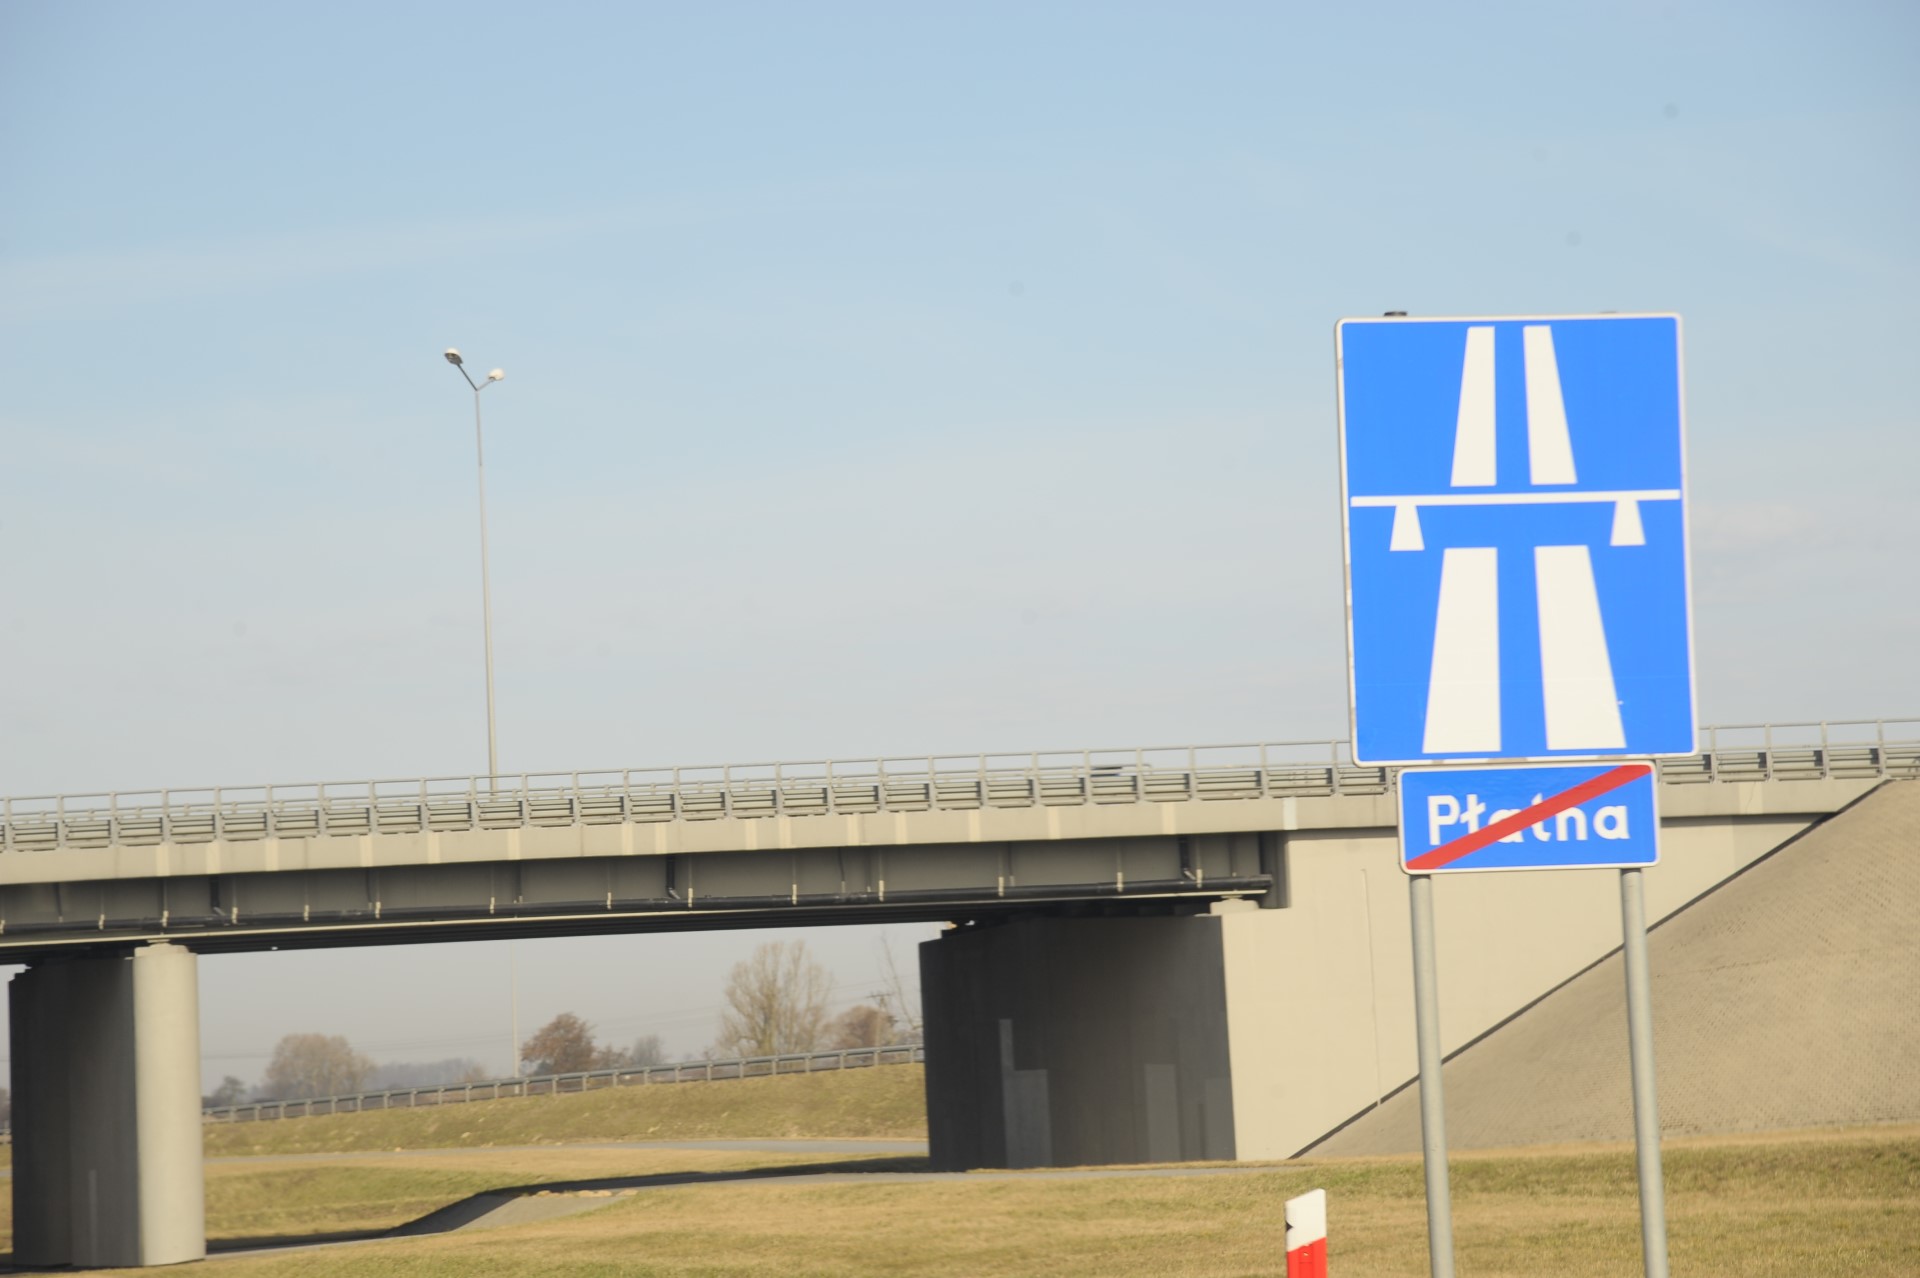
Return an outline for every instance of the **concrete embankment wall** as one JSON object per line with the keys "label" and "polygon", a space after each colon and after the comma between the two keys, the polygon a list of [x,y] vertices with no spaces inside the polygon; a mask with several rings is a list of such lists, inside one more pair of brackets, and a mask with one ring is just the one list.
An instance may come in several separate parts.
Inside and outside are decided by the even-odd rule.
{"label": "concrete embankment wall", "polygon": [[[1920,841],[1920,782],[1890,782],[1667,919],[1649,937],[1662,1131],[1672,1136],[1920,1120]],[[1632,1138],[1623,972],[1615,953],[1450,1060],[1444,1072],[1449,1143],[1456,1149]],[[1417,1093],[1409,1087],[1313,1148],[1315,1154],[1347,1155],[1417,1152],[1421,1145]],[[1442,981],[1458,979],[1443,963]]]}

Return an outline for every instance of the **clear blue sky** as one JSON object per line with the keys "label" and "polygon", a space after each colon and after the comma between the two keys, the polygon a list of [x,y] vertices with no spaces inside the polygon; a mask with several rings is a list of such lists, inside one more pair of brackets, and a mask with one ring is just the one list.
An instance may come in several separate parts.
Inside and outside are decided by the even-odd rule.
{"label": "clear blue sky", "polygon": [[[486,395],[502,763],[509,769],[1341,735],[1345,729],[1330,328],[1340,315],[1678,310],[1686,318],[1702,716],[1712,721],[1920,714],[1913,524],[1920,465],[1909,305],[1920,290],[1920,11],[1909,5],[767,5],[10,3],[0,11],[0,792],[470,772],[485,763],[470,395],[438,355],[449,344],[510,375]],[[252,1076],[281,1032],[338,1031],[390,1058],[505,1054],[504,951],[479,946],[203,961],[208,1072]],[[658,1022],[681,1051],[705,1043],[725,965],[757,937],[523,944],[523,1029],[569,1007],[627,1038]],[[809,934],[854,998],[872,981],[873,933]]]}

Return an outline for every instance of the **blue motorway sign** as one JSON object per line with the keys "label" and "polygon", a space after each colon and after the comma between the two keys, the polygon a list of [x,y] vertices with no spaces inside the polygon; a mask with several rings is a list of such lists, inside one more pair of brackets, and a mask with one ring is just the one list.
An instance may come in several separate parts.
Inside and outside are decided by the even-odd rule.
{"label": "blue motorway sign", "polygon": [[1650,762],[1492,767],[1411,768],[1399,772],[1401,867],[1412,874],[1464,871],[1652,866],[1658,859],[1657,777]]}
{"label": "blue motorway sign", "polygon": [[1353,754],[1362,763],[1645,757],[1692,753],[1695,735],[1679,320],[1671,315],[1479,320],[1348,319],[1337,326]]}

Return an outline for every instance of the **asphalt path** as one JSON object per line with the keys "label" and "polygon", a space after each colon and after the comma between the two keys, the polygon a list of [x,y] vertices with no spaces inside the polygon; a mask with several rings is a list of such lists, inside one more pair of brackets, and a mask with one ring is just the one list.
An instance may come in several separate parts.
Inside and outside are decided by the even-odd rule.
{"label": "asphalt path", "polygon": [[396,1159],[467,1153],[551,1152],[569,1150],[715,1150],[762,1153],[878,1156],[879,1165],[868,1171],[860,1163],[830,1162],[706,1172],[698,1171],[607,1177],[506,1187],[479,1194],[393,1229],[308,1238],[236,1239],[217,1243],[216,1256],[302,1250],[536,1223],[588,1212],[639,1193],[692,1186],[761,1181],[808,1187],[1026,1180],[1079,1180],[1240,1175],[1276,1171],[1275,1165],[1233,1164],[1214,1166],[1168,1165],[1134,1167],[933,1172],[885,1165],[894,1159],[905,1162],[926,1156],[927,1142],[903,1140],[684,1140],[558,1144],[226,1157],[207,1161],[227,1164]]}

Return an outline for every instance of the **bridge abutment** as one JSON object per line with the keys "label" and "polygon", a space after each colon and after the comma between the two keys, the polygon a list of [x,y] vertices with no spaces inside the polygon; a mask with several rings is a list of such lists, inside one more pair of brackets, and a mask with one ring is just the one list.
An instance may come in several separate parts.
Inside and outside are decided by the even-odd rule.
{"label": "bridge abutment", "polygon": [[[1264,903],[1220,901],[1211,913],[1152,917],[1028,917],[956,928],[921,947],[931,1157],[940,1168],[1286,1158],[1297,1155],[1410,1082],[1417,1070],[1406,878],[1391,828],[1291,832],[1263,844],[1263,867],[1277,885]],[[1620,946],[1617,872],[1570,870],[1444,876],[1435,884],[1443,1049],[1451,1053],[1500,1024]],[[1647,874],[1649,920],[1660,921],[1816,823],[1817,813],[1674,817],[1664,823],[1662,862]]]}
{"label": "bridge abutment", "polygon": [[182,947],[156,943],[113,956],[49,960],[13,977],[9,992],[12,1044],[14,1261],[39,1266],[115,1267],[169,1264],[205,1256],[197,957]]}

